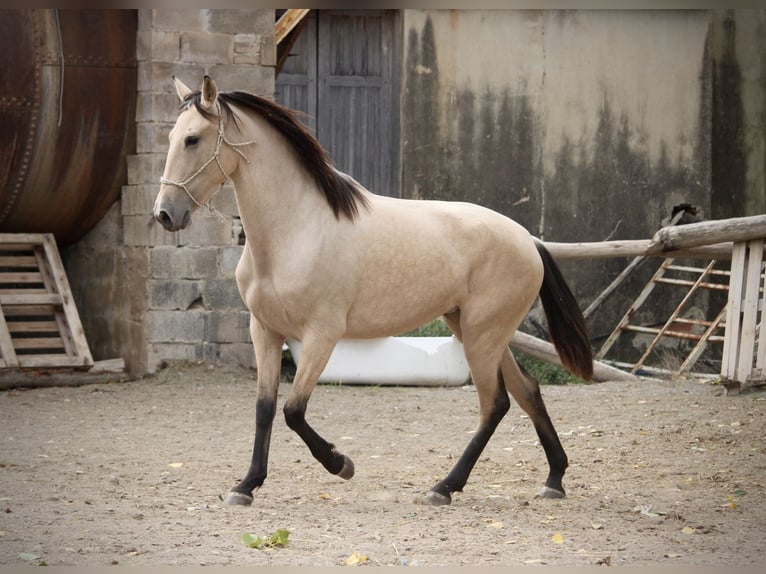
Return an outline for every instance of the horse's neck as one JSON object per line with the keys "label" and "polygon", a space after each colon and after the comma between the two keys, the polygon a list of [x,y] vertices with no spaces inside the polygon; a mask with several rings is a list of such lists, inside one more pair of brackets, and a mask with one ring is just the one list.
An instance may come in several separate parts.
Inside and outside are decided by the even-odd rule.
{"label": "horse's neck", "polygon": [[294,159],[269,150],[262,153],[262,157],[252,157],[249,164],[243,161],[232,178],[243,228],[248,241],[248,249],[268,267],[272,259],[286,256],[305,242],[316,238],[322,228],[333,215],[324,197],[314,188],[315,184],[312,178],[294,163]]}

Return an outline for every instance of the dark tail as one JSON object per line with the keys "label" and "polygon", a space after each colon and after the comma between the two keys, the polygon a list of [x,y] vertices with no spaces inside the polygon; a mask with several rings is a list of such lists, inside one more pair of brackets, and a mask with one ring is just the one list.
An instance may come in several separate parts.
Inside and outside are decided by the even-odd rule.
{"label": "dark tail", "polygon": [[586,380],[591,380],[593,373],[593,354],[584,318],[577,302],[565,281],[558,266],[541,241],[534,240],[544,266],[544,279],[539,293],[547,321],[550,337],[566,370]]}

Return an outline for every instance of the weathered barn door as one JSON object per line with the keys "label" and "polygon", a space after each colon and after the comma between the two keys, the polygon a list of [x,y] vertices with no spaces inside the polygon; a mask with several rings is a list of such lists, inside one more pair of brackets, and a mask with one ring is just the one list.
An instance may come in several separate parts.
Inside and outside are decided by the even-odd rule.
{"label": "weathered barn door", "polygon": [[280,103],[309,114],[305,120],[331,154],[338,168],[349,173],[374,193],[399,196],[399,110],[398,99],[399,35],[396,11],[378,10],[347,11],[335,10],[312,10],[304,28],[292,48],[291,53],[277,79],[277,99]]}

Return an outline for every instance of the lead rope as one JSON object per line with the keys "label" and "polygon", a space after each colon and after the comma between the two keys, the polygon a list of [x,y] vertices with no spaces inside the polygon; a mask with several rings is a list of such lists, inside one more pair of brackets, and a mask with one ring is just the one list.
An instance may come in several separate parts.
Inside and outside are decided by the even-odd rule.
{"label": "lead rope", "polygon": [[[223,167],[220,161],[220,153],[223,143],[227,144],[249,164],[250,162],[249,158],[238,148],[244,146],[254,144],[256,140],[244,142],[231,142],[225,136],[223,123],[219,107],[219,120],[218,135],[214,154],[203,165],[187,178],[181,181],[176,181],[160,177],[161,184],[171,185],[182,188],[197,206],[206,208],[220,220],[225,221],[226,217],[212,206],[212,201],[222,188],[225,183],[230,179]],[[214,159],[225,178],[225,179],[205,204],[200,203],[192,194],[186,186],[203,171]]]}

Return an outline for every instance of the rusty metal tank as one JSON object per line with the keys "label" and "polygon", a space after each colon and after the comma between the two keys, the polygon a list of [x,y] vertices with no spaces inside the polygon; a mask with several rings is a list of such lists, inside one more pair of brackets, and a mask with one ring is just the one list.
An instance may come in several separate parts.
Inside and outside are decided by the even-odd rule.
{"label": "rusty metal tank", "polygon": [[100,220],[119,197],[121,187],[127,180],[127,155],[135,152],[135,120],[137,75],[136,52],[137,10],[35,10],[0,10],[0,232],[52,232],[60,245],[75,242]]}

